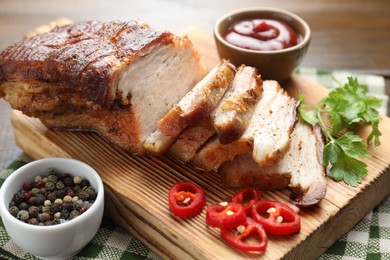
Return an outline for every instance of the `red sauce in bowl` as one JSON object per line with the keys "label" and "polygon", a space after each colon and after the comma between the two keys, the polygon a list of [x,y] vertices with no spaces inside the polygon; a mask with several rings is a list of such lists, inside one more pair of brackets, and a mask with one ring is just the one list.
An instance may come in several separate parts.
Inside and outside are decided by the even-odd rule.
{"label": "red sauce in bowl", "polygon": [[223,36],[224,39],[231,44],[243,48],[253,50],[266,51],[279,50],[291,47],[297,45],[300,40],[300,36],[294,31],[292,27],[285,23],[280,21],[268,19],[253,19],[251,20],[245,20],[234,23]]}

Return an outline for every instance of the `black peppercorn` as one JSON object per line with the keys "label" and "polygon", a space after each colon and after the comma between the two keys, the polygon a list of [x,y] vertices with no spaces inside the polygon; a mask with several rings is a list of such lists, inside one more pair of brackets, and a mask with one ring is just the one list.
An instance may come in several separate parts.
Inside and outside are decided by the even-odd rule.
{"label": "black peppercorn", "polygon": [[13,199],[14,202],[18,205],[22,202],[26,201],[25,200],[24,191],[21,190],[19,191],[18,192],[14,194]]}
{"label": "black peppercorn", "polygon": [[61,214],[60,217],[62,219],[68,219],[70,214],[70,211],[66,209],[64,209],[59,213]]}
{"label": "black peppercorn", "polygon": [[39,212],[39,208],[36,206],[30,206],[28,210],[30,217],[30,218],[34,218],[38,217]]}
{"label": "black peppercorn", "polygon": [[53,202],[58,198],[56,192],[49,192],[46,197],[46,198],[52,202]]}
{"label": "black peppercorn", "polygon": [[83,188],[90,185],[88,180],[87,179],[84,179],[80,182],[80,186]]}
{"label": "black peppercorn", "polygon": [[66,188],[62,188],[64,189],[60,189],[55,191],[57,198],[62,198],[67,195],[66,190]]}
{"label": "black peppercorn", "polygon": [[89,193],[86,191],[83,190],[79,192],[78,195],[79,199],[83,200],[84,201],[88,201],[89,199]]}
{"label": "black peppercorn", "polygon": [[27,203],[25,202],[21,202],[18,206],[19,210],[27,210],[29,207]]}
{"label": "black peppercorn", "polygon": [[53,169],[48,169],[45,175],[37,175],[32,183],[25,182],[20,190],[14,194],[12,200],[9,204],[9,210],[10,214],[22,221],[34,225],[42,226],[47,225],[56,225],[77,217],[82,214],[91,207],[97,196],[96,192],[90,185],[89,181],[78,176],[73,177],[67,173],[55,173]]}
{"label": "black peppercorn", "polygon": [[50,213],[53,214],[57,212],[60,212],[62,210],[62,206],[58,204],[54,203],[50,206]]}
{"label": "black peppercorn", "polygon": [[73,186],[73,178],[69,176],[65,176],[62,180],[65,186],[69,187]]}

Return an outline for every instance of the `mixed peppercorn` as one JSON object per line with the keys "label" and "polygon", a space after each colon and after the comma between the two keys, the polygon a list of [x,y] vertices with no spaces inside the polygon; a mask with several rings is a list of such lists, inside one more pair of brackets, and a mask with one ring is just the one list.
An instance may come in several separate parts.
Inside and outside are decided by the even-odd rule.
{"label": "mixed peppercorn", "polygon": [[68,173],[57,173],[52,169],[48,169],[45,174],[35,176],[33,183],[25,182],[20,190],[14,194],[12,200],[9,205],[9,213],[20,220],[33,225],[46,226],[60,224],[75,218],[82,214],[92,206],[97,196],[97,192],[90,185],[89,181],[78,176],[72,176]]}

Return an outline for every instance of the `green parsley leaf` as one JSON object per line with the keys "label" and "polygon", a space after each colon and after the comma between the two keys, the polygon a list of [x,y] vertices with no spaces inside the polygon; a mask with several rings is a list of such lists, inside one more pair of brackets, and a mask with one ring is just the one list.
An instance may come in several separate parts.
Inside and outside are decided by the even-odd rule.
{"label": "green parsley leaf", "polygon": [[[375,145],[379,146],[381,133],[379,129],[380,116],[377,110],[381,104],[381,100],[374,97],[367,96],[367,87],[359,83],[357,78],[348,77],[348,83],[331,91],[318,103],[316,107],[306,105],[303,97],[299,92],[299,98],[300,106],[298,109],[300,116],[303,120],[312,125],[319,124],[327,138],[328,142],[324,148],[323,153],[323,164],[326,166],[330,165],[330,175],[337,181],[343,181],[352,186],[356,186],[361,182],[361,178],[367,175],[367,165],[358,159],[370,156],[366,146],[373,139]],[[352,132],[358,124],[371,124],[372,130],[365,143],[363,139]],[[323,115],[327,115],[331,126],[329,129],[322,120]]]}

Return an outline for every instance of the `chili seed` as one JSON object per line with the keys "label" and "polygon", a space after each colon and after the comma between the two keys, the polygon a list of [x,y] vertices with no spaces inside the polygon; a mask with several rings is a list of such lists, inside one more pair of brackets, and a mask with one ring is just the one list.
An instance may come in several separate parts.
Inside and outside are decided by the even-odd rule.
{"label": "chili seed", "polygon": [[239,225],[237,228],[237,232],[240,234],[242,234],[245,230],[246,229],[244,225]]}
{"label": "chili seed", "polygon": [[276,219],[276,223],[282,223],[283,221],[283,217],[282,216],[278,216]]}
{"label": "chili seed", "polygon": [[267,212],[267,213],[271,214],[269,213],[275,213],[276,212],[276,208],[272,207],[268,209]]}
{"label": "chili seed", "polygon": [[190,202],[191,198],[189,197],[188,197],[184,199],[183,203],[186,204]]}
{"label": "chili seed", "polygon": [[224,201],[225,202],[221,202],[218,204],[224,207],[228,205],[228,202]]}
{"label": "chili seed", "polygon": [[226,210],[226,215],[230,216],[235,214],[234,213],[234,212],[230,210],[228,210],[227,212]]}

